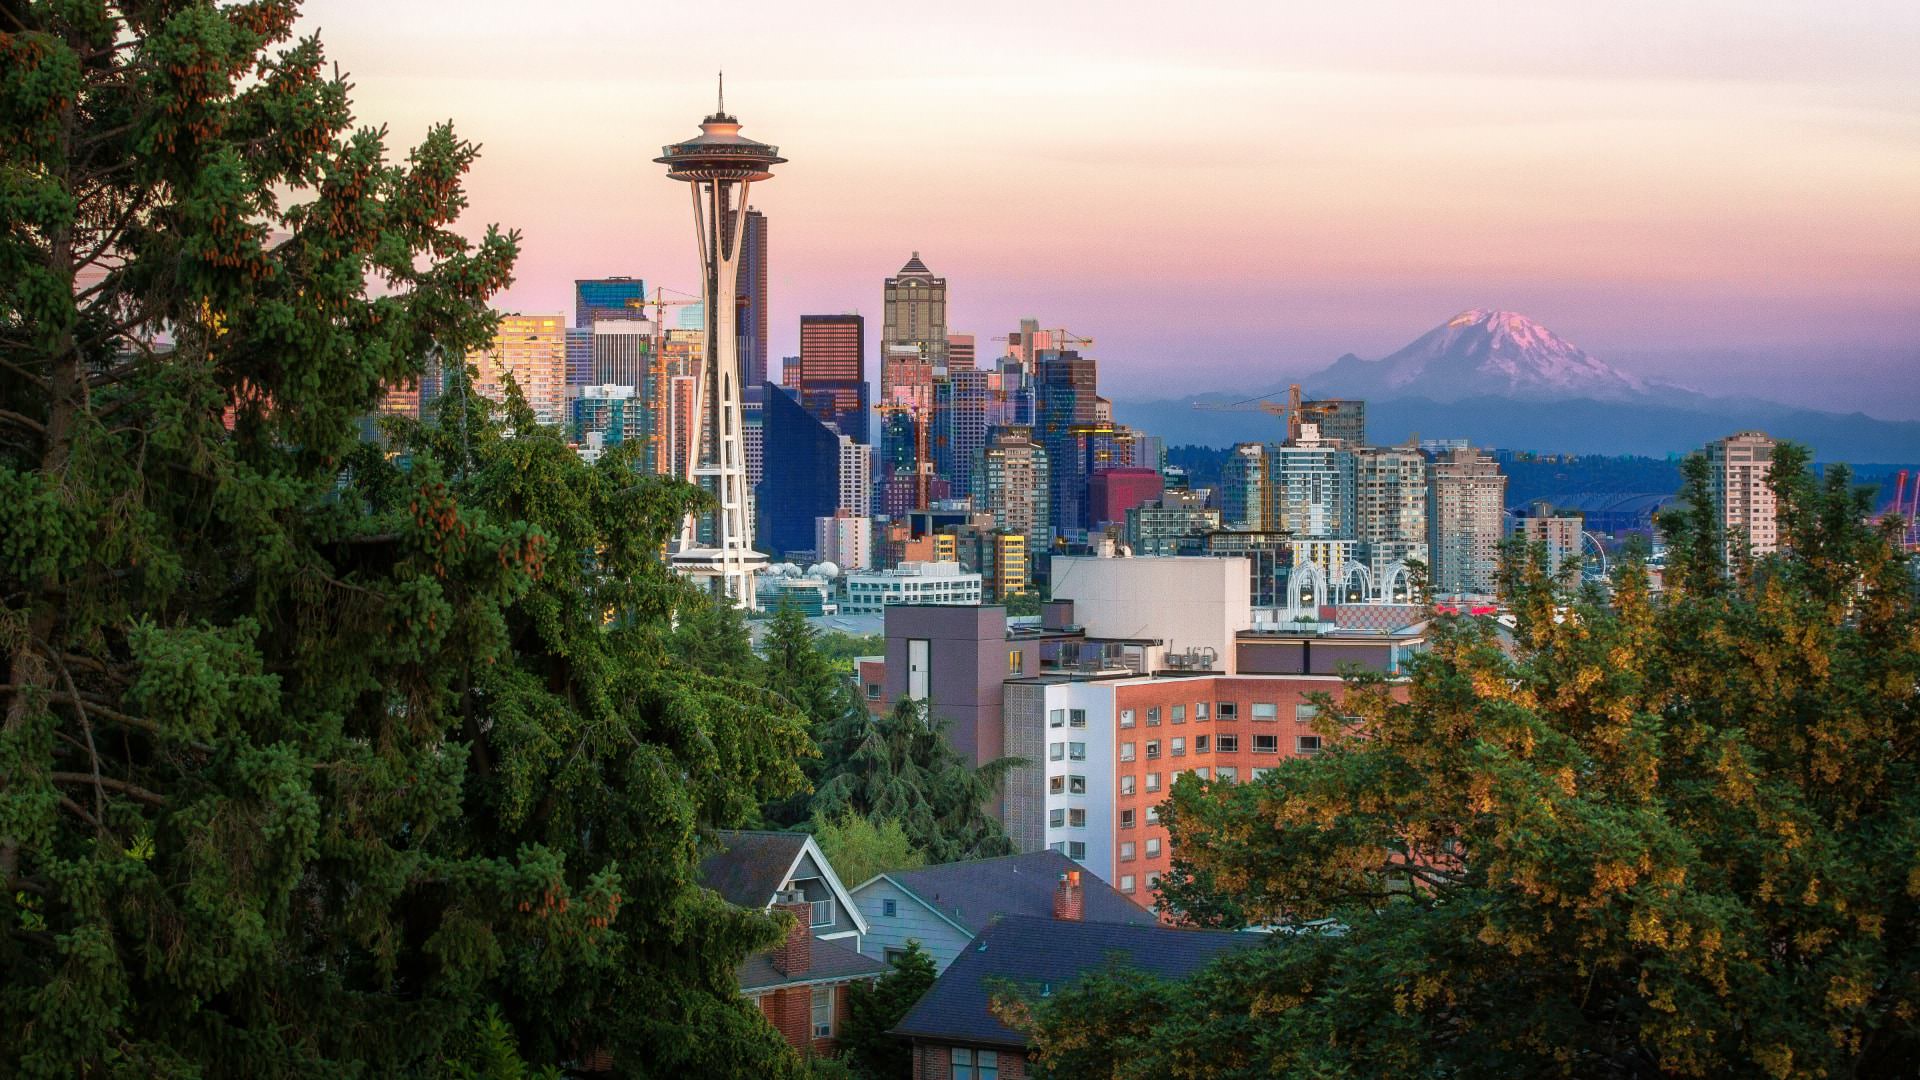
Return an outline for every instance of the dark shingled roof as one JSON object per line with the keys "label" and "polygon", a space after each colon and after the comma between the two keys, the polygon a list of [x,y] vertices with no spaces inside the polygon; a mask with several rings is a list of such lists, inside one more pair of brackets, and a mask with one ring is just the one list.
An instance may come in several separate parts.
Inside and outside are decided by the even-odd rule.
{"label": "dark shingled roof", "polygon": [[890,879],[977,936],[995,918],[1008,915],[1051,917],[1053,900],[1061,873],[1080,869],[1084,900],[1083,916],[1086,921],[1155,925],[1155,917],[1063,854],[1047,849],[1027,854],[952,863],[886,874]]}
{"label": "dark shingled roof", "polygon": [[702,861],[699,870],[700,883],[717,892],[731,904],[753,910],[766,908],[784,881],[788,871],[799,857],[807,838],[804,834],[760,831],[722,831],[717,835],[724,848]]}
{"label": "dark shingled roof", "polygon": [[741,990],[750,991],[792,984],[800,984],[881,975],[889,970],[887,963],[858,953],[837,941],[817,938],[811,944],[811,961],[807,972],[795,975],[784,975],[773,966],[771,950],[755,954],[742,961],[736,971]]}
{"label": "dark shingled roof", "polygon": [[1227,950],[1257,946],[1269,938],[1259,933],[1190,930],[1014,916],[995,922],[967,946],[894,1030],[894,1034],[929,1040],[1025,1047],[1026,1037],[1000,1023],[989,1010],[990,981],[1050,986],[1057,990],[1102,967],[1116,954],[1133,969],[1176,979],[1193,973]]}

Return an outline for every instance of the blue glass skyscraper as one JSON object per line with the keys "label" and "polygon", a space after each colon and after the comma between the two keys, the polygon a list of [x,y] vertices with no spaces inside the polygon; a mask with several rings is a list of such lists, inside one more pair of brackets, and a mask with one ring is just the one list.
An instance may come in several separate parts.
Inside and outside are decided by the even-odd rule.
{"label": "blue glass skyscraper", "polygon": [[575,279],[576,305],[574,327],[590,330],[594,321],[600,319],[640,319],[645,317],[644,310],[630,302],[644,300],[646,296],[645,282],[641,279],[621,276],[600,279]]}
{"label": "blue glass skyscraper", "polygon": [[762,480],[755,490],[758,521],[756,532],[757,548],[774,554],[812,549],[815,542],[815,518],[833,516],[840,501],[840,431],[811,414],[786,388],[764,383]]}

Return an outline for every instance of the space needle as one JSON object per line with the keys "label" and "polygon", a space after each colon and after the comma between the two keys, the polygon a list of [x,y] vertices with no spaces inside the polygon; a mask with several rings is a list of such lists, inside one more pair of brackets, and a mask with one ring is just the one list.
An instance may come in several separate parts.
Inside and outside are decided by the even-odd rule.
{"label": "space needle", "polygon": [[746,481],[737,322],[738,265],[750,184],[772,178],[771,167],[785,162],[776,147],[741,136],[739,120],[725,111],[723,80],[716,111],[701,122],[701,135],[665,147],[656,162],[668,166],[668,177],[689,184],[704,278],[706,345],[702,374],[694,383],[695,447],[686,457],[692,474],[685,478],[709,490],[716,505],[705,515],[689,515],[683,523],[679,545],[671,557],[672,566],[743,609],[757,607],[755,580],[767,557],[752,548],[749,494]]}

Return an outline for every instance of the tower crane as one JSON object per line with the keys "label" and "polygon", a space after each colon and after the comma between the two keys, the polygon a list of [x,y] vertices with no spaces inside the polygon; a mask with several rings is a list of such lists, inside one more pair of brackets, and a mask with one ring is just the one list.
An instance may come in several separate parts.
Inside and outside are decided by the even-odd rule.
{"label": "tower crane", "polygon": [[1290,384],[1285,405],[1272,401],[1268,395],[1228,403],[1192,402],[1192,408],[1199,411],[1234,412],[1263,411],[1273,415],[1287,417],[1288,441],[1297,441],[1300,435],[1301,389],[1300,384]]}
{"label": "tower crane", "polygon": [[[657,416],[669,413],[673,407],[668,394],[664,348],[664,314],[666,308],[699,304],[704,298],[673,290],[675,297],[668,300],[664,287],[656,286],[652,299],[643,297],[626,301],[626,306],[639,311],[645,317],[647,308],[653,308],[653,332],[650,348],[648,377],[653,383],[652,402]],[[681,452],[685,464],[677,478],[690,483],[695,483],[693,470],[698,448],[699,425],[703,415],[704,388],[701,384],[704,364],[694,369],[695,398],[688,432],[683,433],[686,446],[671,448]],[[662,454],[667,436],[657,419],[649,438],[654,448],[657,473],[672,474],[672,453]]]}

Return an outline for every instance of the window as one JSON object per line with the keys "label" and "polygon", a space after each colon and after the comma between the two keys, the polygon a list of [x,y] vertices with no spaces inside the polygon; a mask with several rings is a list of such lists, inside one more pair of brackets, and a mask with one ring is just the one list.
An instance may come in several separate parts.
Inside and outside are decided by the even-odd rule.
{"label": "window", "polygon": [[1119,879],[1121,892],[1129,894],[1135,892],[1135,875],[1128,874],[1121,875]]}
{"label": "window", "polygon": [[1198,767],[1193,770],[1195,775],[1204,780],[1210,778],[1210,770],[1206,767]]}
{"label": "window", "polygon": [[1136,779],[1134,775],[1123,775],[1120,779],[1120,794],[1124,796],[1130,796],[1135,793]]}
{"label": "window", "polygon": [[1068,794],[1084,795],[1087,791],[1086,776],[1069,775],[1068,780]]}
{"label": "window", "polygon": [[1048,845],[1050,850],[1065,854],[1066,846],[1065,841],[1058,841]]}
{"label": "window", "polygon": [[1049,810],[1048,821],[1049,827],[1054,828],[1062,828],[1065,824],[1065,808],[1055,808]]}
{"label": "window", "polygon": [[1086,742],[1073,742],[1069,744],[1069,751],[1068,756],[1070,760],[1081,761],[1087,760]]}
{"label": "window", "polygon": [[1186,723],[1186,711],[1184,705],[1173,705],[1170,710],[1171,714],[1171,723],[1178,724]]}
{"label": "window", "polygon": [[1054,742],[1049,744],[1049,760],[1063,760],[1065,753],[1065,744],[1061,742]]}
{"label": "window", "polygon": [[1148,760],[1157,760],[1161,755],[1161,745],[1159,740],[1149,740],[1146,744],[1146,756]]}
{"label": "window", "polygon": [[1170,788],[1177,784],[1183,772],[1182,770],[1175,770],[1170,773],[1168,783]]}
{"label": "window", "polygon": [[1119,752],[1119,760],[1122,762],[1130,762],[1135,760],[1135,744],[1132,742],[1121,742]]}
{"label": "window", "polygon": [[812,989],[811,1005],[813,1038],[830,1038],[833,1034],[834,1008],[833,988],[829,986],[817,986]]}
{"label": "window", "polygon": [[1065,777],[1061,775],[1057,775],[1049,777],[1048,784],[1049,794],[1054,794],[1056,795],[1065,793]]}
{"label": "window", "polygon": [[1122,709],[1119,713],[1119,727],[1124,728],[1131,728],[1135,726],[1135,710],[1131,709]]}
{"label": "window", "polygon": [[1069,726],[1083,728],[1087,727],[1087,711],[1083,708],[1074,708],[1068,710],[1069,716]]}
{"label": "window", "polygon": [[1175,757],[1184,756],[1186,752],[1186,741],[1184,737],[1174,737],[1171,740],[1170,754]]}
{"label": "window", "polygon": [[951,1050],[952,1080],[1000,1080],[997,1064],[997,1051],[968,1049],[956,1047]]}
{"label": "window", "polygon": [[1196,702],[1194,706],[1194,718],[1196,722],[1205,721],[1209,718],[1209,704],[1206,702]]}
{"label": "window", "polygon": [[1251,708],[1252,719],[1258,721],[1272,721],[1277,720],[1277,705],[1273,703],[1254,703]]}
{"label": "window", "polygon": [[1258,767],[1250,769],[1250,779],[1254,781],[1258,780],[1271,771],[1269,767]]}
{"label": "window", "polygon": [[1318,706],[1303,703],[1295,705],[1295,721],[1304,723],[1310,722],[1317,717]]}
{"label": "window", "polygon": [[1216,750],[1221,753],[1238,752],[1238,734],[1224,733],[1217,736],[1216,743]]}
{"label": "window", "polygon": [[890,966],[894,965],[896,961],[908,954],[908,950],[902,948],[888,947],[883,950],[883,961]]}
{"label": "window", "polygon": [[1136,855],[1136,846],[1135,842],[1129,841],[1120,842],[1119,849],[1119,859],[1122,861],[1131,861],[1135,859]]}
{"label": "window", "polygon": [[1217,768],[1216,773],[1219,780],[1224,781],[1233,782],[1238,780],[1237,768],[1233,767],[1223,766]]}
{"label": "window", "polygon": [[1218,702],[1216,706],[1216,717],[1222,721],[1237,720],[1237,704],[1232,702]]}
{"label": "window", "polygon": [[884,917],[897,917],[897,901],[891,898],[883,899],[882,908],[882,913]]}
{"label": "window", "polygon": [[866,697],[871,700],[876,700],[880,698],[882,694],[882,685],[871,683],[866,685]]}
{"label": "window", "polygon": [[1086,827],[1086,809],[1075,808],[1068,811],[1068,823],[1069,827],[1082,828]]}
{"label": "window", "polygon": [[1020,650],[1016,649],[1008,651],[1007,669],[1009,675],[1021,675],[1024,670],[1024,653]]}
{"label": "window", "polygon": [[1085,842],[1079,841],[1070,841],[1068,844],[1068,857],[1077,861],[1084,861],[1086,857],[1086,846]]}
{"label": "window", "polygon": [[1120,811],[1120,827],[1124,829],[1130,829],[1135,827],[1135,818],[1136,812],[1133,808],[1128,808]]}
{"label": "window", "polygon": [[1207,753],[1209,750],[1209,736],[1205,735],[1197,735],[1194,740],[1194,751],[1196,754]]}
{"label": "window", "polygon": [[1321,750],[1321,741],[1318,735],[1296,737],[1296,752],[1301,755],[1315,755]]}
{"label": "window", "polygon": [[1161,710],[1159,706],[1148,707],[1146,721],[1148,726],[1158,726],[1161,722]]}
{"label": "window", "polygon": [[1146,777],[1145,791],[1152,792],[1160,790],[1160,784],[1161,778],[1159,773],[1155,772],[1147,772]]}
{"label": "window", "polygon": [[1145,843],[1145,857],[1151,859],[1159,857],[1161,853],[1161,842],[1159,838],[1153,837],[1149,837]]}
{"label": "window", "polygon": [[1277,735],[1267,734],[1255,734],[1253,738],[1253,753],[1278,753],[1278,740]]}
{"label": "window", "polygon": [[1160,876],[1158,872],[1146,874],[1145,883],[1146,888],[1150,891],[1154,889]]}
{"label": "window", "polygon": [[831,926],[836,920],[836,901],[831,897],[821,900],[810,901],[810,927]]}
{"label": "window", "polygon": [[1049,727],[1063,727],[1065,720],[1065,709],[1050,709],[1048,715],[1048,719]]}

